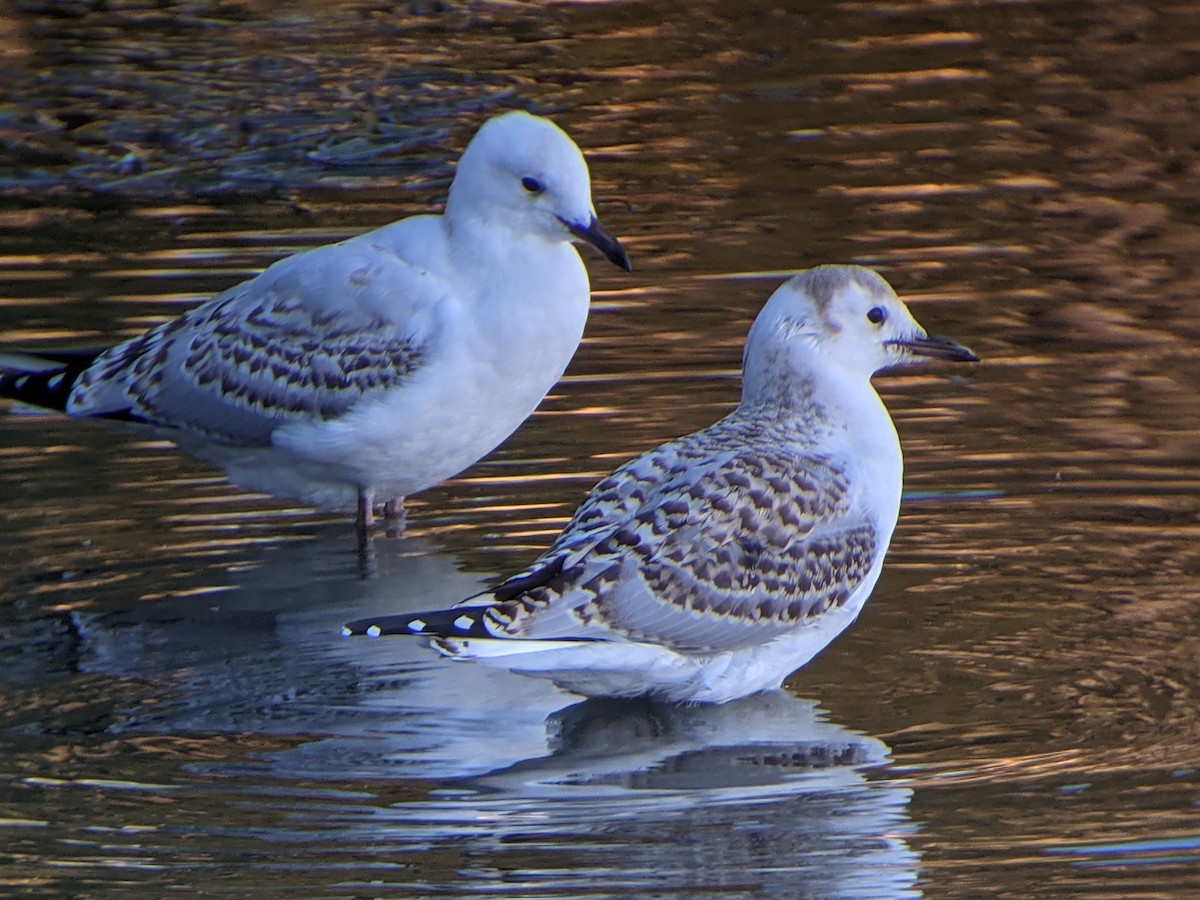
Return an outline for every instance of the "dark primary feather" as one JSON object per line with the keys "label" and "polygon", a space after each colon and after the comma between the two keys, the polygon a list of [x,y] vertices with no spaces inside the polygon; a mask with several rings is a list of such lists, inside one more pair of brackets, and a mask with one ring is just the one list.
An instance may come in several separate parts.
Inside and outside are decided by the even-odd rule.
{"label": "dark primary feather", "polygon": [[442,610],[380,616],[358,620],[346,624],[343,630],[347,636],[365,636],[371,628],[378,628],[379,636],[400,634],[455,637],[495,637],[485,626],[486,613],[497,605],[519,596],[528,590],[545,585],[561,573],[563,560],[557,559],[547,565],[530,569],[505,581],[494,590],[476,595],[467,601],[480,600],[479,604],[453,607]]}
{"label": "dark primary feather", "polygon": [[343,626],[343,633],[348,636],[370,636],[371,629],[378,629],[377,635],[422,635],[434,637],[493,637],[483,625],[483,613],[489,608],[485,606],[451,608],[437,611],[379,616],[352,621]]}
{"label": "dark primary feather", "polygon": [[545,587],[562,573],[566,557],[561,556],[547,560],[545,556],[527,570],[504,581],[494,589],[478,596],[488,598],[491,604],[508,602],[536,588]]}
{"label": "dark primary feather", "polygon": [[45,409],[64,411],[72,388],[79,377],[106,348],[52,351],[23,354],[0,354],[0,396]]}

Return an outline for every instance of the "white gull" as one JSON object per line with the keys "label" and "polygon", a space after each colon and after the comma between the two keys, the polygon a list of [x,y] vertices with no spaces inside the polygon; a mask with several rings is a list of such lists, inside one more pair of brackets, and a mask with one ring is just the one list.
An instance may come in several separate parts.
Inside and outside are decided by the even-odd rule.
{"label": "white gull", "polygon": [[229,478],[243,486],[325,509],[357,509],[360,527],[371,527],[377,498],[395,514],[406,496],[445,481],[493,450],[526,419],[561,376],[580,342],[589,307],[590,281],[572,239],[588,242],[628,271],[626,251],[595,217],[587,165],[574,141],[547,119],[516,111],[495,117],[482,126],[459,161],[443,214],[410,217],[345,241],[293,255],[174,320],[107,350],[0,356],[0,395],[85,417],[152,425],[184,449],[225,468]]}
{"label": "white gull", "polygon": [[362,619],[346,626],[346,634],[425,634],[442,654],[552,680],[570,691],[592,696],[654,696],[673,701],[721,703],[778,686],[855,620],[877,581],[898,515],[902,485],[902,454],[892,420],[870,381],[876,371],[932,359],[972,361],[977,357],[958,343],[926,333],[880,275],[856,266],[822,266],[792,277],[773,294],[753,325],[745,348],[742,403],[712,426],[659,447],[622,466],[596,486],[548,551],[527,570],[450,610]]}

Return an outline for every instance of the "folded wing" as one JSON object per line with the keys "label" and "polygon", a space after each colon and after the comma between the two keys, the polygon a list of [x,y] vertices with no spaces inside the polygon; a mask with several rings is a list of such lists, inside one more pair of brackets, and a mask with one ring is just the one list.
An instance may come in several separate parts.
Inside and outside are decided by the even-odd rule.
{"label": "folded wing", "polygon": [[285,259],[256,278],[239,285],[190,312],[101,354],[74,384],[67,410],[76,415],[115,416],[186,429],[245,446],[268,445],[273,430],[288,421],[337,418],[366,396],[403,385],[421,366],[427,348],[439,331],[434,311],[444,291],[441,279],[391,253],[373,234]]}
{"label": "folded wing", "polygon": [[[696,466],[688,445],[677,442],[657,452],[671,455],[658,463],[664,476],[655,481],[646,477],[651,453],[602,482],[577,514],[575,522],[532,568],[492,591],[493,606],[480,608],[487,595],[467,601],[492,636],[529,639],[607,639],[651,642],[684,652],[715,652],[748,646],[797,627],[845,604],[869,573],[877,542],[873,527],[848,499],[844,473],[829,458],[793,455],[784,450],[726,450]],[[607,504],[610,516],[594,517],[591,512]]]}

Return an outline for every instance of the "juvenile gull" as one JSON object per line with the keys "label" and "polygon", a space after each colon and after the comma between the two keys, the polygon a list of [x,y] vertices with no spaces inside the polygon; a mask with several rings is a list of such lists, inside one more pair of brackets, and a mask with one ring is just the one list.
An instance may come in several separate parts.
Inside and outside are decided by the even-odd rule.
{"label": "juvenile gull", "polygon": [[594,216],[588,168],[576,144],[550,121],[518,111],[494,117],[479,130],[459,161],[443,214],[410,217],[345,241],[293,255],[174,320],[108,350],[0,356],[0,396],[84,416],[152,425],[181,447],[224,468],[230,479],[244,486],[321,508],[357,510],[360,528],[370,528],[376,499],[399,509],[404,497],[452,477],[494,449],[528,417],[565,370],[581,338],[591,296],[587,272],[571,240],[587,241],[628,271],[626,251]]}
{"label": "juvenile gull", "polygon": [[958,343],[927,334],[882,277],[856,266],[822,266],[794,276],[771,296],[752,327],[745,347],[742,401],[731,414],[701,431],[667,443],[622,466],[596,486],[551,547],[529,569],[450,610],[365,619],[346,625],[346,634],[421,634],[447,656],[550,679],[567,690],[591,696],[655,696],[674,701],[721,703],[779,686],[787,675],[806,663],[856,619],[879,576],[900,505],[903,461],[895,427],[869,379],[879,370],[932,359],[974,361],[976,356]]}

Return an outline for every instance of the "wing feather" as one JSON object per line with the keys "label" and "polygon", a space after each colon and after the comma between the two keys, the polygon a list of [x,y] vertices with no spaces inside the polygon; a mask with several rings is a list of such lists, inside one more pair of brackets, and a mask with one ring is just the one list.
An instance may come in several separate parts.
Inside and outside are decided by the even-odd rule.
{"label": "wing feather", "polygon": [[256,278],[235,287],[194,310],[104,352],[80,378],[72,393],[68,410],[78,415],[119,415],[197,432],[247,446],[268,445],[272,431],[288,421],[338,418],[365,396],[399,387],[420,368],[438,328],[431,312],[446,293],[440,279],[402,260],[367,234],[357,239],[284,259]]}
{"label": "wing feather", "polygon": [[598,485],[554,546],[530,571],[556,564],[558,573],[488,611],[493,633],[523,638],[614,637],[658,643],[681,651],[702,652],[734,649],[768,639],[844,604],[869,574],[875,555],[877,538],[868,517],[850,501],[844,471],[828,457],[790,452],[786,442],[759,441],[727,420],[710,429],[672,443],[623,467]]}

